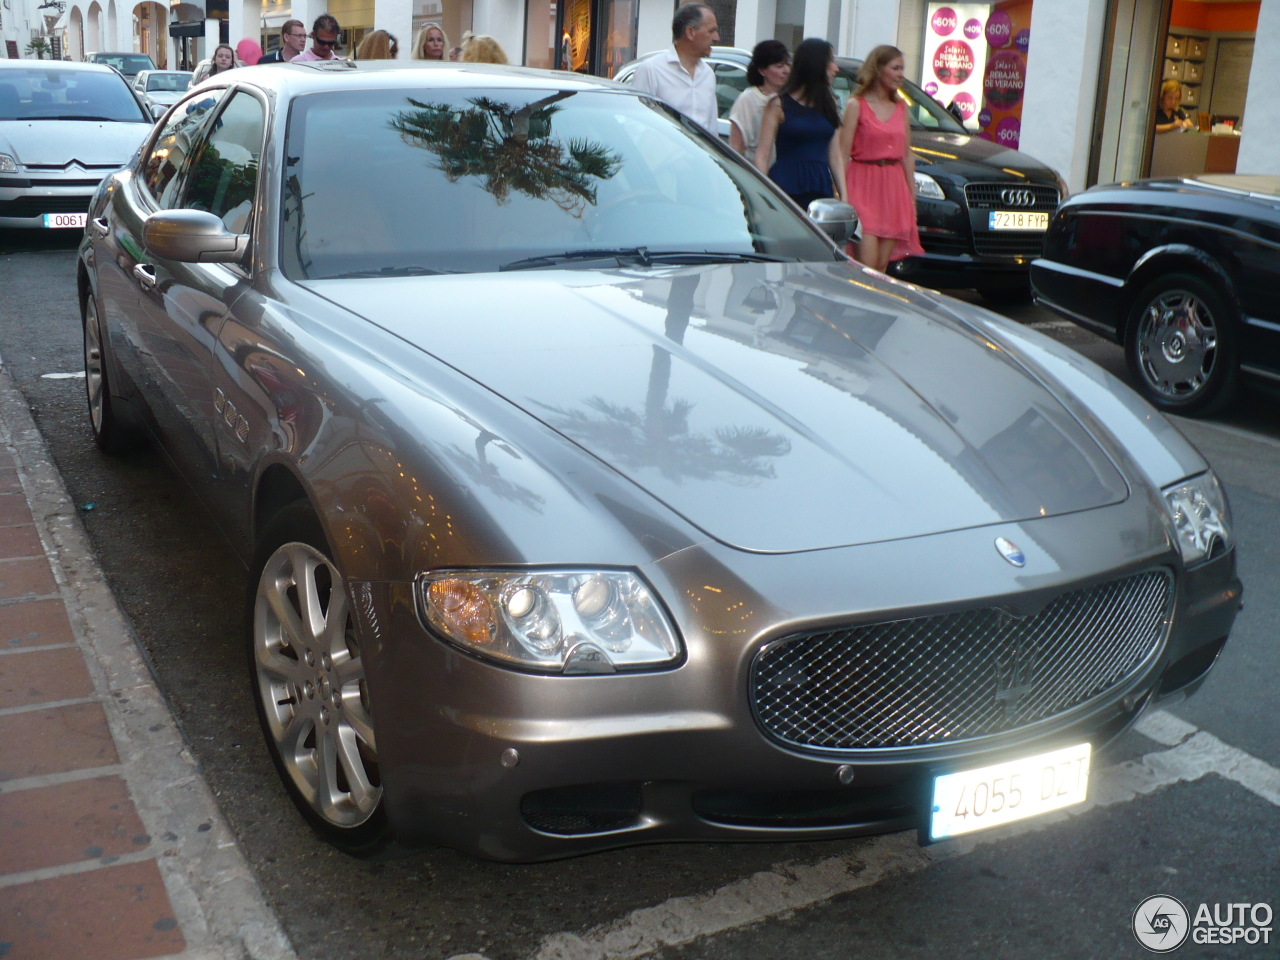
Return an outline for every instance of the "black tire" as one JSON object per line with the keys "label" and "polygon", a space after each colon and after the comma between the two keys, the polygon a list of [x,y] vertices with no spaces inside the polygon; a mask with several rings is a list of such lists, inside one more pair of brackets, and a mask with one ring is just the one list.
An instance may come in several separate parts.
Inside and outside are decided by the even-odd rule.
{"label": "black tire", "polygon": [[1164,412],[1186,416],[1204,416],[1223,412],[1234,402],[1239,392],[1238,315],[1229,298],[1215,285],[1193,273],[1179,272],[1162,275],[1140,291],[1127,318],[1124,341],[1126,361],[1137,390],[1151,403]]}
{"label": "black tire", "polygon": [[122,423],[115,410],[109,377],[105,338],[94,295],[90,293],[86,296],[82,310],[82,331],[84,355],[86,394],[90,425],[96,445],[102,452],[109,454],[122,454],[136,449],[146,442],[139,431]]}
{"label": "black tire", "polygon": [[[308,502],[302,499],[282,509],[266,526],[250,575],[247,606],[246,645],[250,686],[266,745],[286,791],[310,826],[325,840],[346,854],[365,859],[385,858],[398,853],[395,835],[388,819],[377,758],[373,719],[347,596],[320,523]],[[345,617],[345,630],[329,632],[327,641],[306,630],[301,613],[305,591],[312,589],[325,624],[332,628],[335,617]],[[274,590],[277,600],[290,603],[297,624],[279,616],[268,597]],[[293,763],[285,761],[280,741],[292,745]],[[314,573],[293,557],[316,562]],[[278,585],[287,581],[294,584],[282,594]],[[354,664],[359,668],[358,673],[343,671]],[[300,590],[297,581],[312,584]]]}

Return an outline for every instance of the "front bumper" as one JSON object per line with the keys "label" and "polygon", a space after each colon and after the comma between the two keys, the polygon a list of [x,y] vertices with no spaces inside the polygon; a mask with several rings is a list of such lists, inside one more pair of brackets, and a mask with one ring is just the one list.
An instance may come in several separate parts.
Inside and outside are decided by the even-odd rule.
{"label": "front bumper", "polygon": [[[52,186],[47,184],[60,178],[34,175],[0,178],[0,228],[19,229],[41,229],[45,227],[43,214],[86,213],[101,180],[83,175],[65,178],[75,182],[67,186]],[[40,185],[29,185],[38,180]]]}
{"label": "front bumper", "polygon": [[[1147,503],[1131,501],[1085,514],[807,554],[747,555],[713,545],[690,548],[652,565],[645,573],[672,606],[689,653],[680,668],[658,673],[586,677],[537,676],[508,670],[471,658],[430,635],[419,623],[409,583],[352,583],[354,607],[360,614],[389,817],[404,843],[446,845],[496,861],[538,861],[640,843],[683,840],[793,840],[859,836],[921,827],[932,777],[1088,740],[1097,750],[1116,737],[1156,701],[1192,689],[1202,680],[1231,628],[1242,594],[1233,551],[1190,572],[1182,569],[1167,540],[1152,534]],[[1108,579],[1155,565],[1175,571],[1176,602],[1165,646],[1147,668],[1083,707],[1029,728],[964,742],[882,752],[822,753],[786,747],[767,738],[751,715],[746,679],[755,654],[765,643],[801,628],[868,618],[899,619],[1041,589],[1057,593],[1082,581]],[[1057,571],[1028,575],[1006,565],[990,546],[996,533],[1053,545]]]}
{"label": "front bumper", "polygon": [[970,253],[952,255],[927,253],[923,256],[915,256],[891,263],[888,270],[889,275],[922,286],[938,289],[968,289],[989,285],[1010,285],[1028,282],[1030,258],[1012,258],[1008,259],[982,258]]}

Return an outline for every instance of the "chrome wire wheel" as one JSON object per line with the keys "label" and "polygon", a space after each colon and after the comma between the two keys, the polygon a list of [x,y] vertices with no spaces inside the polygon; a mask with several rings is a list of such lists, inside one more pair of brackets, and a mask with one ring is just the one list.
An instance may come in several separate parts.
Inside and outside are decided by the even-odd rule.
{"label": "chrome wire wheel", "polygon": [[265,564],[257,586],[253,625],[253,650],[258,692],[266,723],[284,770],[299,795],[324,822],[339,829],[352,829],[366,822],[378,807],[382,792],[376,744],[362,659],[344,586],[334,566],[322,553],[305,543],[287,542],[274,551]]}
{"label": "chrome wire wheel", "polygon": [[1162,293],[1149,303],[1139,321],[1136,346],[1139,370],[1148,387],[1161,397],[1176,401],[1188,401],[1199,395],[1210,381],[1218,355],[1218,331],[1213,314],[1203,300],[1191,291],[1174,289]]}
{"label": "chrome wire wheel", "polygon": [[91,295],[87,300],[84,315],[84,356],[86,388],[92,428],[95,435],[101,435],[103,431],[104,417],[104,389],[105,383],[101,334],[95,300]]}

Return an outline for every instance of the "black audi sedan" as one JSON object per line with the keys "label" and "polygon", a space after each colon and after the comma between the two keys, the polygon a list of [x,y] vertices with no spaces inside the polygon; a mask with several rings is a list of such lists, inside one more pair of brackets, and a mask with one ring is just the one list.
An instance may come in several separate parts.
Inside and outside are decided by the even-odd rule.
{"label": "black audi sedan", "polygon": [[1070,200],[1056,213],[1048,232],[1043,256],[1031,265],[1036,302],[1124,346],[1127,363],[1136,386],[1152,404],[1167,412],[1193,416],[1219,412],[1231,404],[1244,380],[1261,386],[1280,387],[1280,260],[1280,176],[1204,175],[1194,179],[1164,179],[1098,186]]}
{"label": "black audi sedan", "polygon": [[[989,299],[1001,301],[1028,297],[1028,264],[1040,255],[1047,222],[1069,190],[1057,173],[1028,155],[975,136],[918,86],[905,80],[901,92],[908,103],[918,188],[917,219],[925,255],[891,263],[890,274],[918,284],[941,289],[975,289]],[[747,85],[746,68],[750,60],[750,50],[716,46],[707,61],[715,75],[721,137],[729,137],[729,110]],[[839,71],[832,84],[841,109],[855,88],[861,60],[838,58]],[[639,59],[620,68],[614,79],[629,84]]]}

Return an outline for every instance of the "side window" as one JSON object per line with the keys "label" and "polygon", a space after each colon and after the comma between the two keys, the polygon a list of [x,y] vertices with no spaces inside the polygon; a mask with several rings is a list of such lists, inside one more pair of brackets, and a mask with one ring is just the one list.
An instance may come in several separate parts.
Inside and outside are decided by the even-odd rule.
{"label": "side window", "polygon": [[155,141],[143,167],[143,180],[153,199],[162,210],[174,206],[179,174],[196,141],[202,123],[224,95],[224,90],[214,90],[191,98],[176,110]]}
{"label": "side window", "polygon": [[747,88],[746,70],[737,64],[716,61],[712,63],[715,79],[718,115],[722,118],[727,118],[730,110],[740,94]]}
{"label": "side window", "polygon": [[191,170],[182,207],[212,213],[221,218],[229,231],[238,234],[247,232],[253,208],[264,127],[264,115],[261,103],[247,92],[237,92],[211,127],[208,138]]}

